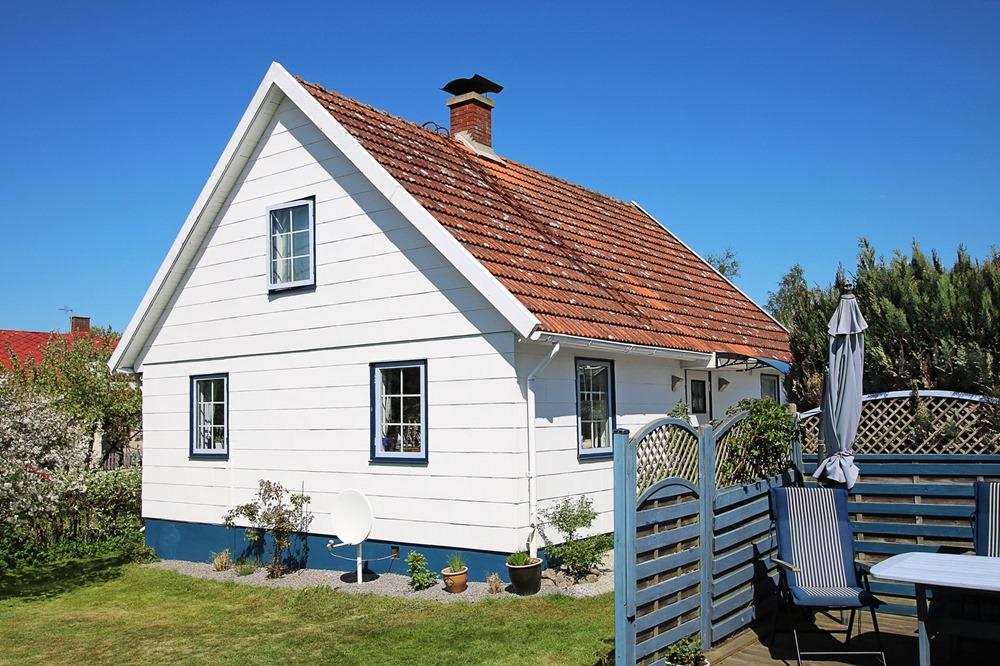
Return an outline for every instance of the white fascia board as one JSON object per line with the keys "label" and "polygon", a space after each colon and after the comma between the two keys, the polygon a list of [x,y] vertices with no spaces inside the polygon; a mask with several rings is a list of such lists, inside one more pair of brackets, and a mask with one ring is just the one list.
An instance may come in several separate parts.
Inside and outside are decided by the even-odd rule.
{"label": "white fascia board", "polygon": [[[155,325],[164,303],[172,295],[165,290],[169,278],[173,275],[178,282],[187,268],[180,260],[190,245],[191,237],[205,217],[204,213],[210,202],[219,195],[219,186],[226,173],[230,171],[234,161],[241,156],[244,162],[249,158],[256,141],[246,141],[252,127],[258,127],[276,111],[279,102],[272,88],[276,71],[283,68],[273,62],[247,107],[241,119],[189,213],[108,362],[111,371],[135,372],[139,369],[131,367],[145,343],[147,335]],[[238,155],[239,149],[245,142],[254,144],[246,148],[243,155]]]}
{"label": "white fascia board", "polygon": [[271,69],[278,68],[276,83],[283,91],[327,137],[427,240],[434,247],[497,309],[519,335],[526,337],[538,327],[539,321],[526,307],[389,173],[300,83],[275,62]]}
{"label": "white fascia board", "polygon": [[537,332],[526,341],[559,344],[572,348],[613,352],[625,354],[658,357],[694,363],[693,367],[699,367],[710,362],[714,357],[713,353],[697,352],[693,351],[642,345],[568,335],[542,332]]}
{"label": "white fascia board", "polygon": [[250,136],[252,127],[260,129],[265,119],[269,120],[277,108],[282,94],[291,100],[357,168],[421,233],[500,313],[523,338],[529,336],[539,325],[537,318],[411,195],[388,172],[294,77],[277,62],[273,62],[267,72],[144,296],[109,361],[111,371],[131,371],[135,361],[174,287],[188,268],[182,260],[196,231],[214,221],[204,212],[213,199],[228,194],[218,192],[221,182],[234,167],[235,158],[249,159],[259,137]]}
{"label": "white fascia board", "polygon": [[635,201],[630,201],[633,205],[648,217],[662,227],[669,233],[689,251],[693,254],[720,277],[728,283],[783,330],[789,334],[789,330],[785,327],[764,308],[751,298],[731,280],[724,275],[714,266],[706,260],[665,225],[643,208],[640,204]]}

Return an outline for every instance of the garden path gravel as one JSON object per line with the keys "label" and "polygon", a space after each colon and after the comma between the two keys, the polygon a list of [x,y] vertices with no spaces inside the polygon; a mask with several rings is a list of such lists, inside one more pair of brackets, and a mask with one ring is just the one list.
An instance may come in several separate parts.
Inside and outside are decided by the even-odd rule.
{"label": "garden path gravel", "polygon": [[[313,569],[302,569],[287,573],[279,579],[267,579],[265,568],[258,568],[252,575],[240,576],[232,569],[222,572],[214,571],[211,564],[178,560],[162,560],[142,566],[168,570],[203,579],[225,581],[271,588],[301,589],[322,587],[353,594],[366,594],[450,602],[458,601],[473,602],[491,598],[519,598],[508,585],[505,591],[490,595],[486,582],[469,582],[467,591],[455,595],[446,591],[441,580],[434,586],[425,590],[414,591],[409,588],[407,576],[393,573],[366,573],[360,586],[354,582],[355,574],[329,570]],[[614,591],[614,577],[609,567],[604,567],[595,582],[564,586],[557,586],[544,580],[540,594],[561,594],[574,597],[588,597]]]}

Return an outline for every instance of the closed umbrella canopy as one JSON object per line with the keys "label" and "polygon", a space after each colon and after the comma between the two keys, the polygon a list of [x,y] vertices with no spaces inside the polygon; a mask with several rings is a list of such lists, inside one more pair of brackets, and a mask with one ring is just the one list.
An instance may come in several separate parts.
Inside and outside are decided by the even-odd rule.
{"label": "closed umbrella canopy", "polygon": [[841,298],[828,326],[830,338],[829,365],[823,398],[821,427],[827,455],[814,473],[815,478],[844,484],[850,489],[856,482],[860,471],[854,463],[853,448],[858,429],[861,413],[863,389],[864,331],[868,326],[858,306],[852,285],[848,284],[843,287]]}

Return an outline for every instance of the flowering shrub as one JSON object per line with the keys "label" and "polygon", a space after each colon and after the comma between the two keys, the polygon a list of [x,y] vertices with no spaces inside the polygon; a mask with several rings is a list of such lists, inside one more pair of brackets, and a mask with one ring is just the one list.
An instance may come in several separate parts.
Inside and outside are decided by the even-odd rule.
{"label": "flowering shrub", "polygon": [[98,471],[88,470],[87,463],[92,440],[76,418],[61,409],[56,400],[20,388],[0,374],[0,568],[65,557],[113,552],[134,555],[143,553],[140,511],[141,472],[137,470]]}
{"label": "flowering shrub", "polygon": [[57,407],[54,400],[19,390],[5,377],[0,377],[0,519],[10,528],[46,531],[52,518],[66,510],[78,509],[80,497],[85,490],[86,461],[90,442],[78,423]]}

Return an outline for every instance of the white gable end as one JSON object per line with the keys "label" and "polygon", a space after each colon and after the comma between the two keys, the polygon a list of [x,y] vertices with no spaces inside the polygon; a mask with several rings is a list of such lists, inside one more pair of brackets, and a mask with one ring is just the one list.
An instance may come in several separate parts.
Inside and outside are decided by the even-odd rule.
{"label": "white gable end", "polygon": [[[199,248],[141,354],[136,365],[365,345],[510,331],[511,326],[484,297],[371,182],[288,98],[281,101],[242,173],[204,237]],[[315,200],[316,288],[269,293],[267,279],[269,245],[267,207],[309,197]]]}
{"label": "white gable end", "polygon": [[[223,227],[254,215],[254,207],[263,200],[292,201],[283,195],[328,183],[330,200],[347,197],[355,207],[341,201],[345,219],[365,212],[385,218],[398,213],[433,248],[471,284],[518,334],[526,338],[538,325],[537,319],[404,189],[388,173],[306,90],[277,63],[272,64],[125,332],[109,363],[114,370],[137,370],[152,347],[154,333],[168,336],[156,344],[178,344],[179,330],[169,331],[162,315],[177,298],[177,290],[182,280],[192,288],[213,274],[223,282],[229,268],[222,264],[252,261],[252,257],[240,254],[253,237],[235,239],[242,241],[202,261],[204,240],[209,233],[231,233]],[[267,335],[277,331],[260,318],[243,335]],[[189,268],[197,255],[202,267],[219,266],[195,278]],[[225,327],[217,336],[189,338],[199,343],[235,337]],[[283,114],[297,117],[298,129],[275,120],[279,105]],[[211,343],[189,349],[197,355],[211,353]],[[315,335],[303,337],[300,344],[310,344]],[[393,229],[384,227],[390,243]],[[325,337],[317,347],[330,346]],[[307,320],[305,331],[316,328]],[[225,244],[221,237],[212,247]],[[428,312],[431,318],[445,313]],[[364,323],[347,318],[352,325]],[[355,244],[364,245],[360,236]]]}

